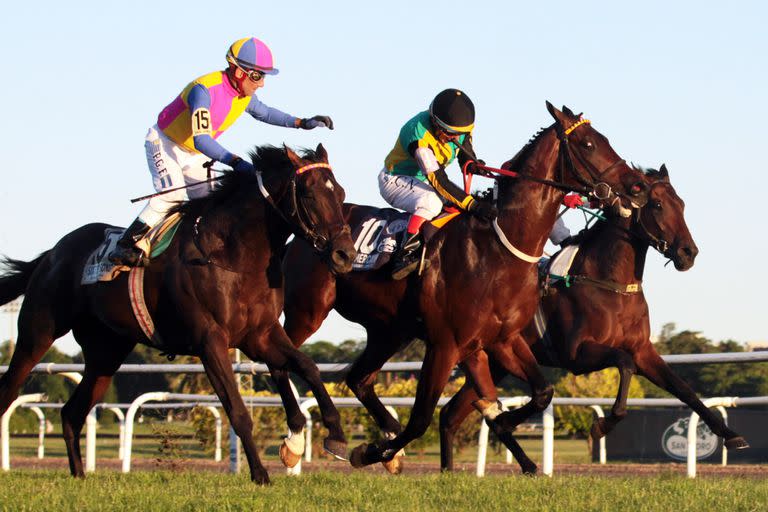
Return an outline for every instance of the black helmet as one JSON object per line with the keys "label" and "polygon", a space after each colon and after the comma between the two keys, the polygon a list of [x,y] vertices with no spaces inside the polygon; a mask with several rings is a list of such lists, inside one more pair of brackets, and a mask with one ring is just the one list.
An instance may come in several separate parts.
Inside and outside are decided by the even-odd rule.
{"label": "black helmet", "polygon": [[433,122],[440,128],[447,132],[457,134],[464,133],[468,133],[474,128],[475,111],[473,103],[467,95],[458,89],[446,89],[438,94],[434,99],[430,105],[429,110]]}

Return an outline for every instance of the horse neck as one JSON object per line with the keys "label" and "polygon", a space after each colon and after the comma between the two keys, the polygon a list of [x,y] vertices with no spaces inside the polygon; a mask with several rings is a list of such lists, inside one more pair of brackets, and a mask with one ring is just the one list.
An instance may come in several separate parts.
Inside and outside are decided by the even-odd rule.
{"label": "horse neck", "polygon": [[[219,227],[219,235],[222,240],[226,240],[226,246],[243,250],[249,257],[256,258],[263,255],[269,256],[280,252],[292,233],[291,229],[284,219],[262,195],[257,186],[246,188],[241,194],[245,195],[248,199],[231,201],[211,212],[212,217],[216,219]],[[272,186],[269,191],[275,197],[282,197],[282,190],[274,190]],[[262,250],[268,246],[270,250],[267,254]]]}
{"label": "horse neck", "polygon": [[647,242],[630,233],[631,220],[613,217],[606,222],[601,223],[592,228],[593,232],[585,238],[579,248],[582,255],[581,263],[574,267],[574,272],[582,272],[592,277],[623,283],[637,282],[642,281],[647,252],[649,246]]}
{"label": "horse neck", "polygon": [[[516,183],[509,179],[500,181],[498,206],[500,211],[498,222],[503,231],[513,244],[521,250],[532,255],[541,254],[548,237],[554,225],[559,207],[565,194],[563,191],[550,186],[523,179],[517,179]],[[515,162],[513,170],[519,172],[526,172],[533,177],[550,180],[558,180],[557,172],[559,164],[559,144],[555,131],[551,129],[541,135],[529,155],[519,162]]]}

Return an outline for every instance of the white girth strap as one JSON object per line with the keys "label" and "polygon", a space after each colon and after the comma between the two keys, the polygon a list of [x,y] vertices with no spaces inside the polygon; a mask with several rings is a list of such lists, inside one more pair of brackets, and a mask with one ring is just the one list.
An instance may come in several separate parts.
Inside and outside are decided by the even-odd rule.
{"label": "white girth strap", "polygon": [[497,219],[494,219],[492,223],[494,229],[501,243],[515,256],[524,261],[531,263],[537,263],[542,258],[543,254],[536,256],[529,255],[521,251],[511,244],[498,224]]}
{"label": "white girth strap", "polygon": [[147,308],[144,297],[144,267],[136,267],[130,270],[128,279],[129,297],[132,309],[136,319],[142,331],[148,339],[151,346],[162,350],[164,346],[163,340],[155,328],[152,318]]}

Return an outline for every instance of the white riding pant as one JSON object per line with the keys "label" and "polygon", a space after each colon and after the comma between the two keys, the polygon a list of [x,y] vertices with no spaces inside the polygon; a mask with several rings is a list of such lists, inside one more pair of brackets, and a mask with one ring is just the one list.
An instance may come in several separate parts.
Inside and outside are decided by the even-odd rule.
{"label": "white riding pant", "polygon": [[159,192],[187,185],[200,184],[151,198],[137,217],[151,227],[155,226],[163,219],[167,212],[175,203],[193,198],[203,197],[209,193],[212,188],[210,183],[199,183],[208,179],[208,171],[202,165],[210,159],[201,153],[192,152],[168,138],[156,125],[150,128],[145,139],[145,147],[148,166],[152,177],[155,190]]}
{"label": "white riding pant", "polygon": [[443,201],[439,194],[428,184],[414,177],[389,174],[385,168],[379,174],[378,180],[381,196],[392,206],[430,220],[437,216],[443,209]]}

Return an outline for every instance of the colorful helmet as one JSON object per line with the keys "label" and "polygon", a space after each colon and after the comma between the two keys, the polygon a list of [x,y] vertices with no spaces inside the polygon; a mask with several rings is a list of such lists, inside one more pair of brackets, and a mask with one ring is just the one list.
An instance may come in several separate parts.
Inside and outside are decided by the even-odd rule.
{"label": "colorful helmet", "polygon": [[473,103],[467,95],[458,89],[446,89],[438,94],[431,103],[429,109],[430,115],[437,126],[447,132],[456,134],[463,133],[470,133],[474,126],[475,112]]}
{"label": "colorful helmet", "polygon": [[280,71],[274,67],[272,53],[265,43],[256,38],[252,37],[238,40],[231,45],[227,53],[226,58],[229,63],[247,70],[257,70],[270,75],[276,75]]}

